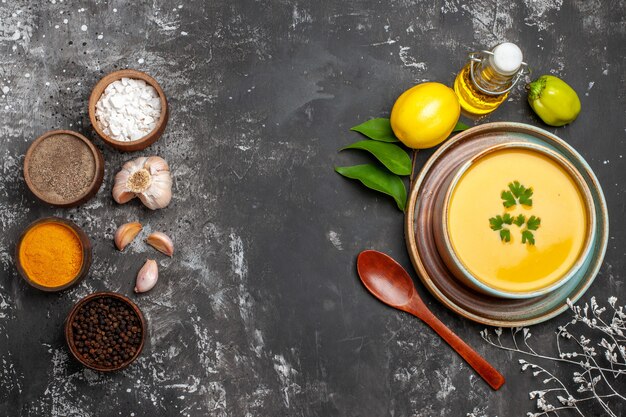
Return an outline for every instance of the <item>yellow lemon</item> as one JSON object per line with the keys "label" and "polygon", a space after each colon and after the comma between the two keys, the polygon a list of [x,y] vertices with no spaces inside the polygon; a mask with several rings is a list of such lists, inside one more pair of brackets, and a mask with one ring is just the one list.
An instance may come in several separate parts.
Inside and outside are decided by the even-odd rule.
{"label": "yellow lemon", "polygon": [[444,141],[450,134],[458,121],[460,114],[460,105],[457,97],[452,89],[440,83],[432,82],[426,82],[415,86],[404,92],[396,101],[391,112],[390,123],[394,133],[399,140],[410,148],[419,149],[429,148],[437,145]]}

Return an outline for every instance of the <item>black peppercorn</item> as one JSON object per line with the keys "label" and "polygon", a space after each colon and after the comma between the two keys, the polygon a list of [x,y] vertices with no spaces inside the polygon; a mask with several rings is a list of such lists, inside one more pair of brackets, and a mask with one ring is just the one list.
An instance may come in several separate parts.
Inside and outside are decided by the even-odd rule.
{"label": "black peppercorn", "polygon": [[132,308],[120,300],[110,297],[101,297],[89,301],[80,307],[74,316],[74,320],[71,324],[73,343],[78,353],[87,363],[99,367],[109,368],[121,366],[132,357],[138,349],[142,339],[141,323],[140,319]]}

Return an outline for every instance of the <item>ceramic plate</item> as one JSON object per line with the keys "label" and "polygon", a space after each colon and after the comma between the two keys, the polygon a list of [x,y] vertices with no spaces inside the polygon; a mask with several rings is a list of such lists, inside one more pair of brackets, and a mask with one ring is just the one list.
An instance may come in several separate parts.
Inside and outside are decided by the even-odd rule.
{"label": "ceramic plate", "polygon": [[[536,127],[520,123],[500,122],[485,124],[466,130],[443,144],[426,163],[417,177],[409,196],[405,224],[405,235],[411,260],[420,278],[428,290],[447,307],[464,317],[483,324],[506,327],[527,326],[545,321],[567,310],[567,299],[577,301],[591,285],[602,263],[608,242],[608,217],[604,195],[596,177],[584,159],[570,146],[557,136]],[[540,297],[518,300],[495,298],[475,291],[461,284],[446,267],[437,250],[434,239],[432,226],[436,196],[442,189],[445,178],[474,155],[491,146],[513,141],[534,143],[545,146],[564,156],[579,172],[589,187],[595,206],[597,232],[590,251],[578,273],[563,286],[551,293]]]}

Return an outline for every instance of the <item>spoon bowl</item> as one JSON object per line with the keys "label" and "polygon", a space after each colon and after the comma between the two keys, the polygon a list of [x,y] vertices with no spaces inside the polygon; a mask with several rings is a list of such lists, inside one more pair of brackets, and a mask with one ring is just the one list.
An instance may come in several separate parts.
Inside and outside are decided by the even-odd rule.
{"label": "spoon bowl", "polygon": [[370,292],[382,302],[394,308],[400,308],[408,304],[415,292],[414,284],[404,268],[391,258],[387,256],[380,256],[380,252],[369,250],[359,253],[357,260],[357,265],[358,273],[363,283]]}
{"label": "spoon bowl", "polygon": [[433,315],[420,298],[410,276],[404,268],[388,255],[374,250],[366,250],[359,254],[357,260],[357,270],[361,280],[370,293],[387,305],[409,313],[421,319],[434,330],[495,390],[499,389],[504,383],[504,377],[490,364]]}

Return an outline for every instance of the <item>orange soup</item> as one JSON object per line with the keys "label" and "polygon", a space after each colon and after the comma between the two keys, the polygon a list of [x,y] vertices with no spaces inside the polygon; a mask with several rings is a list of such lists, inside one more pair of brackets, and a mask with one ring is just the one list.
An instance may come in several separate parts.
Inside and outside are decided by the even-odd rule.
{"label": "orange soup", "polygon": [[449,205],[447,224],[449,236],[456,255],[473,276],[488,286],[506,292],[529,292],[548,287],[561,279],[574,265],[583,251],[587,235],[587,209],[579,188],[567,171],[556,161],[538,152],[521,149],[505,149],[489,154],[472,164],[459,180],[453,191]]}

